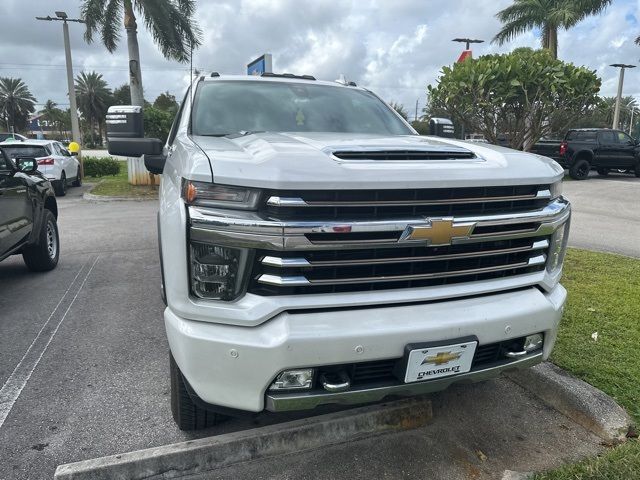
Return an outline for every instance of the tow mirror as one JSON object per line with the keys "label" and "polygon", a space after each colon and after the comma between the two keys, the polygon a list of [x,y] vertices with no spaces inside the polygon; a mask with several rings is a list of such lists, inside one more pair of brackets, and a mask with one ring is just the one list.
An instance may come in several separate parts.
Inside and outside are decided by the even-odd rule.
{"label": "tow mirror", "polygon": [[437,136],[447,138],[455,138],[455,129],[452,121],[446,118],[431,118],[429,124],[429,135]]}
{"label": "tow mirror", "polygon": [[24,157],[20,157],[15,159],[17,170],[24,173],[33,173],[37,171],[38,165],[36,158]]}
{"label": "tow mirror", "polygon": [[163,142],[156,138],[144,138],[143,111],[142,107],[130,105],[110,106],[106,118],[108,150],[111,155],[135,157],[145,156],[145,165],[151,173],[161,174],[163,169],[166,158],[163,153]]}

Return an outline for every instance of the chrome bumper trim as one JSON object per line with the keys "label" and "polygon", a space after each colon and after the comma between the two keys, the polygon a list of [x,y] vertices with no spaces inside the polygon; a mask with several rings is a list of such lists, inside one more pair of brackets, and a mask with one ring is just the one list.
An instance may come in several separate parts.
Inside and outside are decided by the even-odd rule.
{"label": "chrome bumper trim", "polygon": [[448,260],[452,260],[496,256],[510,253],[525,252],[549,248],[549,240],[536,240],[531,246],[490,250],[451,254],[424,256],[404,257],[373,258],[350,260],[320,261],[309,261],[305,258],[301,257],[291,258],[285,258],[274,256],[265,256],[260,260],[263,265],[281,268],[322,267],[358,266],[363,265],[373,265],[399,263],[430,262]]}
{"label": "chrome bumper trim", "polygon": [[543,361],[543,352],[539,352],[501,365],[444,378],[423,382],[368,388],[354,388],[348,391],[333,393],[317,393],[313,392],[300,393],[278,394],[266,393],[265,409],[274,412],[280,412],[312,409],[321,405],[332,404],[348,405],[369,403],[379,401],[389,396],[412,396],[444,390],[454,383],[471,383],[495,378],[504,371],[531,367]]}
{"label": "chrome bumper trim", "polygon": [[451,205],[481,203],[487,203],[551,199],[551,191],[548,189],[542,189],[531,195],[498,196],[494,197],[482,197],[456,198],[432,200],[411,200],[369,201],[307,201],[298,197],[290,197],[270,196],[266,202],[267,206],[286,207],[365,207],[388,206],[412,206],[417,205],[424,206]]}
{"label": "chrome bumper trim", "polygon": [[[191,237],[195,240],[214,242],[222,245],[273,250],[323,249],[348,248],[354,249],[371,246],[404,246],[425,244],[425,240],[405,241],[399,243],[397,239],[382,240],[373,242],[348,240],[344,241],[312,242],[304,235],[315,233],[342,233],[346,231],[353,233],[368,232],[403,232],[407,227],[424,225],[425,217],[392,220],[324,222],[318,221],[284,221],[264,219],[255,212],[234,211],[190,206],[189,213],[191,228]],[[516,226],[522,223],[535,223],[540,225],[535,229],[523,231],[516,229],[502,233],[478,234],[471,234],[469,238],[453,238],[452,244],[471,243],[487,240],[501,240],[550,235],[558,226],[566,221],[570,214],[570,203],[562,198],[558,198],[541,209],[517,213],[453,218],[455,224],[476,223],[475,228],[489,226],[512,225]]]}
{"label": "chrome bumper trim", "polygon": [[502,265],[461,270],[454,270],[441,272],[405,275],[397,275],[345,278],[314,279],[310,280],[303,276],[298,275],[294,276],[283,275],[263,274],[259,276],[258,282],[263,284],[288,287],[297,286],[322,285],[357,284],[418,280],[437,279],[472,275],[504,271],[505,270],[513,270],[546,264],[546,255],[541,254],[522,262]]}

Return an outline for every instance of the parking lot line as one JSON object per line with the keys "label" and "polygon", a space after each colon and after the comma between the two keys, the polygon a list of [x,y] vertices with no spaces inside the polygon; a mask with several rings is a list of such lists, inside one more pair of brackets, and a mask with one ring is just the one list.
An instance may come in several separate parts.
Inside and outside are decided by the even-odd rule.
{"label": "parking lot line", "polygon": [[35,369],[39,363],[58,330],[82,289],[85,283],[92,271],[100,256],[97,256],[89,269],[85,275],[82,282],[61,318],[55,327],[50,333],[46,341],[36,358],[36,352],[30,356],[32,350],[42,335],[45,329],[77,280],[87,263],[83,264],[71,283],[39,332],[9,377],[0,390],[0,428],[2,427],[7,417]]}

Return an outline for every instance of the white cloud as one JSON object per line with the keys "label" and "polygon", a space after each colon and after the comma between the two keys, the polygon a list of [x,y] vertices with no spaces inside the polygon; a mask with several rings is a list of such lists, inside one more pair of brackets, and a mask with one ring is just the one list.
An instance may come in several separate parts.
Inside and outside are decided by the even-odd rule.
{"label": "white cloud", "polygon": [[[275,70],[302,74],[307,73],[323,79],[333,80],[343,73],[350,79],[371,87],[385,99],[399,101],[412,112],[417,98],[423,107],[427,84],[435,82],[442,66],[452,64],[464,47],[450,41],[456,37],[468,36],[483,39],[488,42],[474,46],[474,55],[507,51],[520,46],[538,47],[540,41],[535,32],[527,32],[501,48],[489,42],[501,26],[495,17],[496,12],[510,4],[512,0],[500,0],[479,2],[470,0],[341,0],[199,0],[197,18],[204,33],[204,44],[194,55],[194,64],[199,70],[227,73],[244,73],[246,63],[264,52],[273,53]],[[41,104],[50,98],[62,104],[67,102],[61,27],[57,22],[37,22],[33,16],[53,14],[42,0],[3,0],[3,28],[0,32],[0,76],[22,76]],[[632,41],[640,34],[640,0],[617,0],[604,14],[590,18],[559,36],[559,54],[562,59],[596,70],[603,79],[602,94],[615,95],[617,71],[607,65],[618,62],[637,63],[640,50]],[[188,66],[164,60],[140,21],[139,38],[146,98],[151,100],[165,89],[181,96],[188,82]],[[113,56],[97,41],[88,46],[82,38],[83,26],[71,23],[71,37],[76,73],[83,69],[99,71],[113,88],[127,81],[126,45],[123,41]],[[632,70],[627,73],[625,93],[640,96],[639,73]],[[56,9],[65,9],[71,17],[79,14],[79,0],[56,0]]]}

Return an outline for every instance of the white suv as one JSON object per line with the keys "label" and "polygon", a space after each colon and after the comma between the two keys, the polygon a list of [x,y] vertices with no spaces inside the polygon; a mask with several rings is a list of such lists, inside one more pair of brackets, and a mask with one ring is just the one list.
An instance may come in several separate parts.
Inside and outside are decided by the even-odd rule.
{"label": "white suv", "polygon": [[36,158],[38,166],[38,170],[52,183],[56,196],[64,196],[69,185],[76,186],[80,186],[82,182],[81,168],[78,159],[71,153],[59,142],[52,140],[6,140],[0,144],[7,155],[14,160],[21,157]]}
{"label": "white suv", "polygon": [[198,78],[184,100],[166,144],[142,137],[139,107],[112,107],[107,120],[111,154],[144,156],[148,170],[162,174],[159,211],[160,256],[166,305],[164,316],[171,353],[172,410],[181,429],[203,428],[239,411],[283,411],[309,409],[321,405],[375,402],[391,395],[412,395],[444,389],[454,382],[485,380],[507,369],[530,367],[548,357],[554,344],[567,292],[559,283],[570,218],[570,205],[559,193],[564,170],[548,158],[489,145],[419,135],[385,103],[365,88],[288,75],[226,76],[215,74]]}

